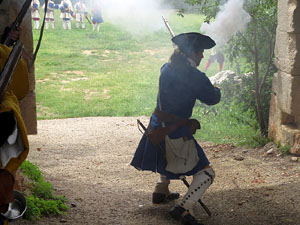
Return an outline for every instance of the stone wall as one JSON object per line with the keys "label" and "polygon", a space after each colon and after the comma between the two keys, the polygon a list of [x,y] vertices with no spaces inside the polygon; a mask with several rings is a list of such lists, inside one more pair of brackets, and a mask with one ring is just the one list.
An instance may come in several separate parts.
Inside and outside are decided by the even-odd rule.
{"label": "stone wall", "polygon": [[291,146],[291,153],[298,155],[300,155],[300,0],[278,0],[278,24],[276,36],[275,57],[275,63],[278,70],[273,79],[272,96],[270,110],[269,137],[278,142],[283,146]]}
{"label": "stone wall", "polygon": [[[20,106],[22,115],[27,128],[28,134],[36,134],[37,132],[36,102],[35,89],[35,81],[34,68],[30,68],[30,78],[29,76],[30,83],[30,90],[26,97],[20,102]],[[25,0],[3,0],[0,6],[0,35],[1,37],[5,27],[12,23],[15,19],[21,8]],[[33,45],[32,26],[30,10],[29,9],[22,22],[21,27],[22,31],[21,34],[20,39],[24,45],[24,51],[23,56],[29,66],[31,61],[33,53]]]}

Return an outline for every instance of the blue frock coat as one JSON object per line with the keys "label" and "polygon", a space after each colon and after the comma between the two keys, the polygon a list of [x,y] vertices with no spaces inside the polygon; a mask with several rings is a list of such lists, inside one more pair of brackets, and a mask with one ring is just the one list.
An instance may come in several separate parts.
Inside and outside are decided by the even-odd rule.
{"label": "blue frock coat", "polygon": [[[189,66],[183,69],[175,69],[167,63],[162,66],[159,80],[160,86],[160,99],[162,107],[162,111],[170,113],[187,119],[191,117],[194,105],[197,99],[208,105],[212,105],[216,104],[220,101],[221,95],[220,90],[214,87],[206,75],[195,67]],[[190,139],[194,139],[198,151],[199,161],[197,165],[190,171],[184,174],[176,174],[166,171],[165,146],[165,142],[161,143],[160,148],[153,145],[145,134],[142,136],[131,163],[132,166],[139,170],[146,170],[156,172],[166,176],[169,179],[178,179],[182,175],[190,176],[196,173],[210,164],[202,148],[196,141],[187,126],[183,126],[168,135],[171,138],[187,137]],[[155,115],[152,115],[151,120],[151,124],[152,128],[156,129],[162,126]],[[159,109],[158,98],[156,108]],[[167,126],[171,124],[166,124]]]}

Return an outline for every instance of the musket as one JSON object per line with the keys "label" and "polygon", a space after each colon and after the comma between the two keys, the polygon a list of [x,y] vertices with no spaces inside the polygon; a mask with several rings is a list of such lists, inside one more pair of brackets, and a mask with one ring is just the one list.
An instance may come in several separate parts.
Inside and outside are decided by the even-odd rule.
{"label": "musket", "polygon": [[15,41],[10,39],[9,37],[9,33],[12,31],[16,30],[21,24],[24,17],[27,12],[27,11],[31,4],[32,0],[26,0],[16,18],[12,25],[10,27],[6,27],[4,31],[4,33],[1,40],[1,43],[8,46],[12,46],[13,45]]}
{"label": "musket", "polygon": [[[164,22],[164,23],[168,30],[170,34],[171,38],[175,37],[175,34],[169,24],[167,19],[166,19],[163,15],[162,18]],[[173,44],[174,50],[176,47],[176,46],[174,42]]]}
{"label": "musket", "polygon": [[85,17],[89,23],[90,24],[92,24],[87,15]]}
{"label": "musket", "polygon": [[22,55],[24,48],[22,43],[18,40],[14,45],[14,46],[10,53],[9,57],[8,57],[2,70],[0,76],[0,104],[2,100],[9,84],[14,73],[15,69],[16,69]]}
{"label": "musket", "polygon": [[167,19],[163,16],[162,17],[162,18],[170,34],[172,38],[176,35],[175,34],[171,28],[169,24]]}

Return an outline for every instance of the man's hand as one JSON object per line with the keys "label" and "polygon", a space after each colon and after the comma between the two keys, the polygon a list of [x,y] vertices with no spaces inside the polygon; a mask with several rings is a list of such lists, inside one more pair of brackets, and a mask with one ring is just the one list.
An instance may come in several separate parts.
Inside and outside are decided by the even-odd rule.
{"label": "man's hand", "polygon": [[9,35],[9,39],[10,39],[15,42],[15,41],[19,40],[19,39],[21,32],[21,28],[19,27],[14,30],[10,31]]}
{"label": "man's hand", "polygon": [[214,85],[215,88],[221,90],[221,88]]}

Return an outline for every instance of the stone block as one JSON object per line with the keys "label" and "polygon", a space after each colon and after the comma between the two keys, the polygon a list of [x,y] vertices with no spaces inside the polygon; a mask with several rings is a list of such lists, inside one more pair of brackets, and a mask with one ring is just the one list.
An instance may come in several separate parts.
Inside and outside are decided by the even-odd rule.
{"label": "stone block", "polygon": [[300,20],[300,2],[296,0],[278,0],[278,28],[282,31],[300,33],[300,27],[298,26],[297,25]]}
{"label": "stone block", "polygon": [[294,76],[300,76],[300,64],[298,63],[300,60],[300,34],[291,33],[283,32],[278,29],[277,28],[275,50],[275,64],[278,69],[286,73],[290,74]]}
{"label": "stone block", "polygon": [[298,135],[297,133],[295,136],[295,138],[294,143],[292,148],[290,149],[290,153],[297,156],[300,156],[300,130]]}
{"label": "stone block", "polygon": [[278,106],[280,109],[282,111],[293,116],[299,116],[300,114],[300,76],[291,76],[288,74],[281,72],[279,72],[274,75],[273,82],[272,90],[275,95],[276,95]]}
{"label": "stone block", "polygon": [[286,146],[284,145],[294,146],[295,141],[295,137],[298,135],[300,135],[300,131],[297,126],[293,125],[281,125],[281,145]]}

